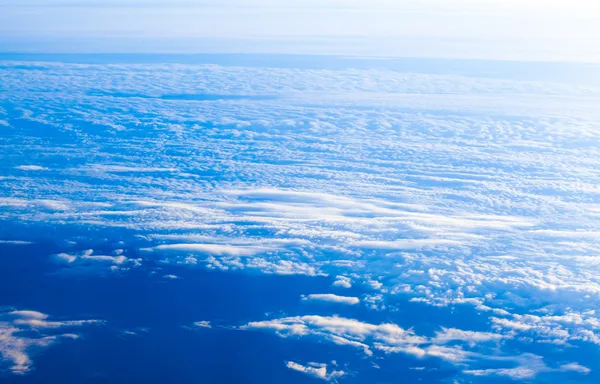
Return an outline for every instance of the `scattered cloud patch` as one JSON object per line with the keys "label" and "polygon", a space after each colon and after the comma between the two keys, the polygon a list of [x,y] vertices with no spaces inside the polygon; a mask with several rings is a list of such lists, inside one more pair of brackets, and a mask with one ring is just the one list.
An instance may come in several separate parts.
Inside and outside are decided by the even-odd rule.
{"label": "scattered cloud patch", "polygon": [[173,280],[180,279],[180,277],[176,275],[170,274],[166,275],[164,275],[163,278],[169,280]]}
{"label": "scattered cloud patch", "polygon": [[436,344],[446,344],[458,341],[465,342],[472,346],[473,346],[479,343],[493,341],[499,341],[503,339],[503,335],[491,332],[482,332],[468,331],[451,328],[442,328],[442,330],[437,332],[433,340]]}
{"label": "scattered cloud patch", "polygon": [[182,244],[165,244],[154,247],[155,250],[162,251],[174,251],[195,253],[203,253],[218,256],[252,256],[266,251],[269,249],[258,247],[217,244],[190,244],[184,243]]}
{"label": "scattered cloud patch", "polygon": [[199,322],[194,322],[193,325],[194,327],[203,328],[212,328],[212,326],[210,322],[208,321],[197,321]]}
{"label": "scattered cloud patch", "polygon": [[13,310],[0,313],[0,355],[1,359],[0,366],[5,366],[11,373],[21,375],[30,372],[33,368],[32,353],[42,351],[63,340],[71,340],[80,338],[77,334],[68,332],[90,325],[101,325],[104,321],[96,320],[50,320],[48,315],[40,312],[29,310]]}
{"label": "scattered cloud patch", "polygon": [[306,365],[303,365],[289,360],[286,364],[287,368],[295,371],[300,372],[315,378],[327,381],[331,381],[341,377],[345,375],[345,372],[340,370],[334,370],[328,373],[327,364],[317,363],[311,362]]}
{"label": "scattered cloud patch", "polygon": [[331,284],[336,287],[347,288],[351,288],[352,286],[351,279],[345,276],[336,276],[336,280]]}
{"label": "scattered cloud patch", "polygon": [[529,380],[534,378],[540,373],[574,372],[581,374],[588,374],[591,370],[576,363],[571,363],[563,365],[557,368],[552,368],[546,365],[542,358],[542,357],[530,354],[524,354],[517,357],[516,360],[517,366],[513,368],[498,368],[471,370],[464,370],[463,373],[475,376],[499,376],[508,377],[514,380]]}
{"label": "scattered cloud patch", "polygon": [[37,165],[20,165],[15,167],[17,169],[27,171],[44,171],[49,169],[46,167],[41,166]]}
{"label": "scattered cloud patch", "polygon": [[360,303],[360,299],[356,297],[341,296],[333,294],[310,294],[302,297],[302,301],[319,301],[344,304],[353,305]]}
{"label": "scattered cloud patch", "polygon": [[405,329],[391,323],[373,324],[336,316],[307,315],[247,323],[239,328],[243,330],[271,331],[283,338],[309,337],[327,341],[342,346],[348,346],[363,350],[367,357],[373,356],[375,352],[386,354],[393,353],[401,353],[412,356],[417,359],[436,358],[461,367],[488,365],[506,365],[510,367],[492,368],[463,369],[465,375],[486,376],[506,376],[515,379],[525,379],[534,377],[541,372],[565,372],[570,371],[585,374],[590,371],[576,363],[571,363],[555,368],[548,367],[541,356],[528,354],[514,356],[501,354],[494,348],[494,354],[485,354],[478,351],[478,347],[491,342],[498,343],[503,336],[491,333],[444,328],[432,338],[416,334],[413,330]]}
{"label": "scattered cloud patch", "polygon": [[[52,260],[58,265],[71,269],[71,273],[77,274],[80,273],[115,272],[122,272],[142,266],[142,258],[133,259],[125,256],[118,252],[114,255],[95,255],[93,249],[89,249],[79,253],[61,253],[52,255]],[[65,269],[62,273],[67,273]]]}

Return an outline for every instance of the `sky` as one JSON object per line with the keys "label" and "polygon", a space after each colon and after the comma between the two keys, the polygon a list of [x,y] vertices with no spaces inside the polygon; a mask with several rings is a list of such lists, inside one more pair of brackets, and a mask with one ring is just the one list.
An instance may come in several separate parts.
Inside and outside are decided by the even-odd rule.
{"label": "sky", "polygon": [[153,383],[344,384],[380,383],[475,384],[595,384],[600,382],[600,109],[599,50],[599,4],[589,0],[567,1],[215,0],[107,0],[0,0],[0,383],[5,384]]}
{"label": "sky", "polygon": [[600,5],[594,0],[514,1],[435,0],[417,1],[367,0],[283,1],[264,0],[186,1],[133,0],[117,1],[3,0],[0,5],[0,50],[8,51],[101,52],[214,52],[331,53],[355,55],[573,61],[599,61]]}

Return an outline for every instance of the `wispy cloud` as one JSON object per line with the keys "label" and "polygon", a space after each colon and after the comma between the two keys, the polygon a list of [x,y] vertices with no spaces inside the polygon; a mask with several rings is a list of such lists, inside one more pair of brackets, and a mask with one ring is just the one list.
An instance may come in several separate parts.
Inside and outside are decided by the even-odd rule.
{"label": "wispy cloud", "polygon": [[353,305],[360,303],[360,299],[356,297],[341,296],[333,294],[308,294],[310,295],[303,296],[302,300],[307,301],[321,301],[326,302]]}
{"label": "wispy cloud", "polygon": [[220,256],[224,255],[233,256],[252,256],[268,250],[268,248],[239,246],[218,244],[198,244],[184,243],[182,244],[165,244],[154,247],[155,250],[166,251],[195,252]]}
{"label": "wispy cloud", "polygon": [[29,310],[14,310],[0,313],[0,358],[1,356],[0,367],[4,365],[14,374],[26,374],[33,368],[31,353],[37,351],[43,350],[61,341],[80,338],[78,334],[68,333],[68,331],[75,330],[85,326],[104,324],[99,320],[50,320],[48,315],[40,312]]}
{"label": "wispy cloud", "polygon": [[90,249],[77,253],[60,253],[51,256],[51,259],[57,264],[63,268],[59,273],[67,275],[72,274],[98,273],[113,272],[123,272],[142,265],[142,259],[138,258],[129,258],[121,254],[120,250],[115,251],[113,255],[101,255],[94,254],[94,249]]}
{"label": "wispy cloud", "polygon": [[14,167],[17,169],[27,171],[41,171],[48,170],[48,168],[42,166],[36,165],[21,165]]}
{"label": "wispy cloud", "polygon": [[[441,359],[458,367],[468,367],[462,371],[465,375],[486,376],[506,376],[516,379],[530,379],[544,372],[575,372],[586,375],[591,370],[576,363],[565,364],[555,368],[548,367],[541,356],[532,354],[510,355],[499,354],[497,350],[492,354],[486,354],[476,351],[481,344],[500,341],[502,336],[487,332],[479,332],[454,329],[443,329],[431,338],[418,335],[411,330],[406,330],[394,324],[372,324],[346,318],[310,315],[252,322],[239,328],[246,330],[272,331],[281,337],[309,337],[328,341],[334,344],[362,349],[366,356],[371,356],[376,352],[385,354],[390,353],[402,353],[418,359],[429,358]],[[328,378],[325,366],[309,366],[293,365],[293,369],[324,379]],[[508,366],[504,368],[496,368],[468,369],[470,367],[483,365]]]}

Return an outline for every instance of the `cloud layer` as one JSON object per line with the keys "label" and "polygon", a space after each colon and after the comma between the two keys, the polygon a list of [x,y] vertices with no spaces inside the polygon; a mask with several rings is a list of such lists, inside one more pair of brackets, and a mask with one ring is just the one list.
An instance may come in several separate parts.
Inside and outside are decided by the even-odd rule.
{"label": "cloud layer", "polygon": [[[597,128],[599,88],[591,82],[525,81],[517,77],[482,74],[406,73],[376,65],[372,68],[276,68],[167,64],[77,64],[1,62],[0,122],[3,131],[0,194],[1,246],[15,256],[18,243],[26,247],[50,236],[45,226],[74,230],[73,238],[60,239],[65,249],[48,256],[58,275],[93,273],[124,276],[139,270],[158,277],[165,286],[187,281],[175,268],[202,268],[231,272],[305,276],[328,280],[318,289],[295,293],[301,312],[263,319],[240,319],[244,329],[263,329],[285,337],[321,338],[337,346],[352,347],[366,356],[399,353],[419,359],[434,358],[458,366],[465,377],[482,378],[489,376],[533,378],[540,374],[588,373],[584,363],[568,358],[570,348],[594,348],[598,345],[600,270],[598,255],[600,134]],[[16,372],[29,369],[27,346],[49,346],[61,335],[46,333],[64,323],[28,315],[6,315],[4,353]],[[363,313],[395,319],[408,308],[441,311],[430,333],[415,331],[417,324],[354,318]],[[288,368],[326,379],[338,369],[287,359]],[[20,326],[44,330],[37,339],[21,336]],[[457,311],[471,327],[453,324]],[[314,316],[300,313],[309,309],[323,311]]]}

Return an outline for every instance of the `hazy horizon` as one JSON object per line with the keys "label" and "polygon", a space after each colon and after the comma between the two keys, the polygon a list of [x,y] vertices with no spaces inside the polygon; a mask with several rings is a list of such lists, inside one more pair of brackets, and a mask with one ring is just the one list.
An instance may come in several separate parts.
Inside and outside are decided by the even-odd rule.
{"label": "hazy horizon", "polygon": [[532,61],[600,62],[600,4],[591,0],[579,0],[577,4],[564,0],[545,1],[531,0],[526,2],[493,0],[482,3],[474,0],[431,0],[416,2],[404,0],[331,0],[315,1],[231,0],[221,1],[193,0],[169,2],[154,0],[96,1],[73,0],[19,1],[5,0],[0,6],[0,51],[83,53],[206,53],[274,53],[359,55],[366,56],[450,58]]}

